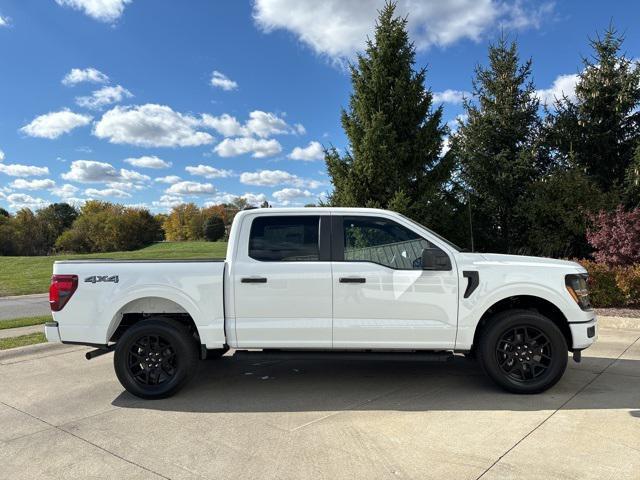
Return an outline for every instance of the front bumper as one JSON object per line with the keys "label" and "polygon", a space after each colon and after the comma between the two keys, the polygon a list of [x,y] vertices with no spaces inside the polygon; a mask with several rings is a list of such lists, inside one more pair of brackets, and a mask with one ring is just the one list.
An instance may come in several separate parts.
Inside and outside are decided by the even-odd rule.
{"label": "front bumper", "polygon": [[48,342],[55,343],[61,343],[61,340],[59,332],[58,323],[56,322],[46,322],[44,328],[46,337]]}
{"label": "front bumper", "polygon": [[575,350],[580,350],[590,346],[598,339],[598,331],[597,318],[594,313],[592,320],[584,322],[569,323],[573,341],[573,346],[571,347]]}

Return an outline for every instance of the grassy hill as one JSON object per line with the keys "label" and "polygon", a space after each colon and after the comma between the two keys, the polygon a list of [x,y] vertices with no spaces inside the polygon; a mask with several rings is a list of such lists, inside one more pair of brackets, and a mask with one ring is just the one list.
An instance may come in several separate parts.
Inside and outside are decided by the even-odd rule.
{"label": "grassy hill", "polygon": [[119,259],[165,259],[224,258],[226,253],[226,242],[162,242],[137,251],[100,253],[96,254],[37,256],[24,256],[6,257],[0,256],[0,296],[17,295],[48,292],[53,263],[57,260],[102,258]]}

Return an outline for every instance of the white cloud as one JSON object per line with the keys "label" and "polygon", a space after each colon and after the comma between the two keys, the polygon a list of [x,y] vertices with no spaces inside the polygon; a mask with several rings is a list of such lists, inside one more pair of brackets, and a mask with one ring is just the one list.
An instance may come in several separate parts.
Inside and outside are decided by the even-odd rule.
{"label": "white cloud", "polygon": [[322,146],[319,142],[315,141],[311,141],[307,147],[295,147],[292,152],[288,156],[289,158],[295,160],[309,161],[320,160],[324,158],[324,151]]}
{"label": "white cloud", "polygon": [[72,162],[69,172],[61,174],[61,177],[66,180],[79,182],[80,183],[102,183],[112,181],[117,181],[121,178],[117,170],[109,163],[90,160],[77,160]]}
{"label": "white cloud", "polygon": [[275,155],[281,152],[282,148],[279,142],[274,139],[257,139],[250,137],[242,137],[240,138],[227,138],[215,146],[214,150],[220,157],[231,157],[251,153],[252,157],[257,158],[262,158]]}
{"label": "white cloud", "polygon": [[295,126],[294,127],[295,133],[299,134],[297,135],[302,135],[306,134],[306,129],[303,124],[297,123],[293,125]]}
{"label": "white cloud", "polygon": [[17,164],[6,164],[0,163],[0,173],[3,173],[9,176],[18,177],[42,176],[49,175],[49,171],[48,167],[42,167],[32,166]]}
{"label": "white cloud", "polygon": [[156,182],[168,184],[173,184],[178,182],[181,181],[181,177],[174,175],[167,175],[169,176],[159,177],[154,180]]}
{"label": "white cloud", "polygon": [[9,26],[9,19],[8,17],[0,16],[0,27],[4,27]]}
{"label": "white cloud", "polygon": [[196,130],[202,124],[199,120],[189,115],[179,113],[164,105],[149,104],[138,106],[124,107],[117,106],[106,112],[94,127],[93,134],[99,138],[108,139],[110,143],[123,144],[128,144],[147,147],[176,147],[197,146],[212,143],[214,138],[208,133]]}
{"label": "white cloud", "polygon": [[254,134],[262,138],[266,138],[273,135],[290,133],[291,129],[283,119],[272,113],[257,110],[250,112],[246,126],[250,133]]}
{"label": "white cloud", "polygon": [[297,188],[286,188],[275,192],[271,195],[277,200],[284,205],[288,205],[290,203],[295,200],[300,201],[314,196],[310,191],[306,190],[302,190]]}
{"label": "white cloud", "polygon": [[90,198],[100,197],[103,198],[109,197],[114,198],[127,198],[131,197],[131,194],[125,191],[113,188],[108,188],[99,190],[94,188],[89,188],[85,190],[84,194]]}
{"label": "white cloud", "polygon": [[109,81],[109,77],[105,74],[94,68],[90,67],[85,69],[73,68],[70,72],[66,74],[62,81],[63,84],[67,86],[73,86],[79,83],[85,82],[96,83],[105,83]]}
{"label": "white cloud", "polygon": [[[355,52],[364,48],[367,37],[372,38],[377,12],[384,6],[385,0],[255,0],[253,11],[253,18],[258,27],[265,32],[283,29],[292,32],[297,38],[316,52],[336,59],[353,56]],[[541,7],[533,12],[523,7],[522,2],[503,3],[499,0],[459,0],[446,2],[439,0],[399,0],[396,13],[402,16],[408,15],[408,27],[410,35],[418,50],[423,50],[433,45],[446,46],[462,39],[477,41],[500,24],[508,25],[512,28],[519,29],[538,26],[542,11]],[[547,15],[551,4],[545,3]]]}
{"label": "white cloud", "polygon": [[10,184],[10,188],[21,190],[43,190],[50,189],[55,187],[55,182],[50,179],[37,179],[28,181],[23,179],[16,179]]}
{"label": "white cloud", "polygon": [[173,184],[164,192],[170,195],[198,195],[214,193],[215,189],[212,184],[208,183],[203,183],[188,181],[184,181]]}
{"label": "white cloud", "polygon": [[123,161],[127,163],[136,167],[143,168],[158,169],[162,169],[171,167],[172,163],[161,159],[156,156],[144,156],[136,158],[128,158]]}
{"label": "white cloud", "polygon": [[118,181],[116,182],[107,182],[106,184],[108,188],[114,188],[120,190],[128,191],[135,190],[142,190],[148,187],[144,184],[131,182],[132,181]]}
{"label": "white cloud", "polygon": [[162,195],[159,200],[151,202],[154,207],[169,209],[173,207],[184,203],[184,199],[180,196],[170,195]]}
{"label": "white cloud", "polygon": [[80,10],[87,15],[99,21],[108,23],[113,22],[119,18],[122,14],[126,5],[132,1],[130,0],[55,0],[58,5],[70,7],[76,10]]}
{"label": "white cloud", "polygon": [[125,98],[129,98],[133,96],[133,94],[125,88],[120,85],[115,86],[107,86],[95,91],[89,96],[76,97],[76,103],[82,107],[92,109],[98,109],[111,104],[120,102]]}
{"label": "white cloud", "polygon": [[63,198],[69,198],[73,196],[79,189],[71,184],[65,184],[60,187],[54,188],[51,193],[56,196]]}
{"label": "white cloud", "polygon": [[120,178],[125,181],[140,182],[146,182],[152,179],[148,176],[132,170],[120,169]]}
{"label": "white cloud", "polygon": [[27,125],[24,126],[19,130],[30,136],[43,138],[54,139],[78,127],[84,126],[90,123],[92,119],[91,115],[78,114],[66,109],[56,112],[52,112],[38,116]]}
{"label": "white cloud", "polygon": [[0,151],[0,162],[4,161],[5,155],[5,154],[1,149]]}
{"label": "white cloud", "polygon": [[575,87],[579,80],[579,74],[567,74],[565,75],[559,75],[554,81],[551,87],[547,89],[541,89],[536,91],[536,94],[542,103],[552,105],[556,99],[560,100],[565,94],[570,100],[575,101]]}
{"label": "white cloud", "polygon": [[226,91],[234,90],[238,88],[238,83],[230,79],[222,73],[214,70],[212,74],[211,81],[211,85],[215,87],[220,88]]}
{"label": "white cloud", "polygon": [[322,185],[322,183],[314,180],[307,180],[285,171],[279,170],[261,170],[256,172],[243,172],[240,176],[240,182],[247,185],[264,186],[272,186],[289,184],[298,187],[304,187],[314,189]]}
{"label": "white cloud", "polygon": [[197,166],[189,166],[185,167],[185,170],[192,175],[202,176],[206,178],[225,178],[231,176],[233,173],[229,170],[219,169],[206,165],[201,164]]}
{"label": "white cloud", "polygon": [[433,103],[445,103],[458,104],[462,103],[464,97],[470,97],[471,95],[469,92],[457,90],[447,89],[441,92],[435,92],[433,95]]}
{"label": "white cloud", "polygon": [[241,195],[229,193],[221,193],[221,194],[214,196],[212,200],[204,203],[205,207],[217,205],[225,203],[231,203],[239,197],[242,198],[252,205],[258,205],[262,203],[267,200],[267,196],[265,194],[245,193]]}
{"label": "white cloud", "polygon": [[207,114],[202,114],[202,123],[204,127],[212,128],[225,137],[242,136],[248,135],[248,132],[235,117],[232,116],[225,113],[217,117]]}
{"label": "white cloud", "polygon": [[12,210],[18,210],[24,208],[28,208],[33,210],[42,208],[47,206],[50,203],[40,198],[35,198],[27,194],[18,193],[14,193],[9,195],[6,197]]}

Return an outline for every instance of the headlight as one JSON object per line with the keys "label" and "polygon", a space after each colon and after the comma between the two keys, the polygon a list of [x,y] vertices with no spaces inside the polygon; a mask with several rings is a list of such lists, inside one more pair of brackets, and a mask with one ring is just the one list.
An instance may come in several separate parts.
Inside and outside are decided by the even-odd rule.
{"label": "headlight", "polygon": [[592,308],[590,301],[587,283],[588,275],[586,274],[569,274],[571,275],[566,275],[565,280],[566,287],[569,293],[582,310],[591,310]]}

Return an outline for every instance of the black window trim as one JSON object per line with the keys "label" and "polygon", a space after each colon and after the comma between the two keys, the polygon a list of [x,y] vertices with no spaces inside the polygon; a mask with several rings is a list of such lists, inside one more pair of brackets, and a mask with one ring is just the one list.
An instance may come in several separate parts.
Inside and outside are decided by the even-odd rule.
{"label": "black window trim", "polygon": [[331,247],[333,254],[332,261],[337,262],[362,263],[368,263],[378,265],[394,271],[421,271],[416,269],[396,268],[380,263],[367,260],[344,260],[344,241],[343,222],[345,217],[359,217],[365,219],[375,219],[393,222],[401,226],[410,230],[425,241],[444,252],[447,256],[451,256],[448,252],[424,237],[419,233],[392,219],[381,216],[371,215],[362,215],[355,214],[351,215],[331,215],[331,239],[332,237]]}
{"label": "black window trim", "polygon": [[302,263],[298,261],[263,260],[252,257],[250,252],[251,238],[251,232],[253,227],[253,223],[256,219],[268,217],[276,218],[289,217],[314,217],[318,218],[318,260],[309,260],[306,262],[330,262],[332,258],[331,252],[332,246],[332,239],[331,216],[326,214],[315,214],[308,215],[298,213],[294,214],[255,215],[250,220],[248,229],[247,246],[246,254],[248,258],[254,261],[264,263]]}

